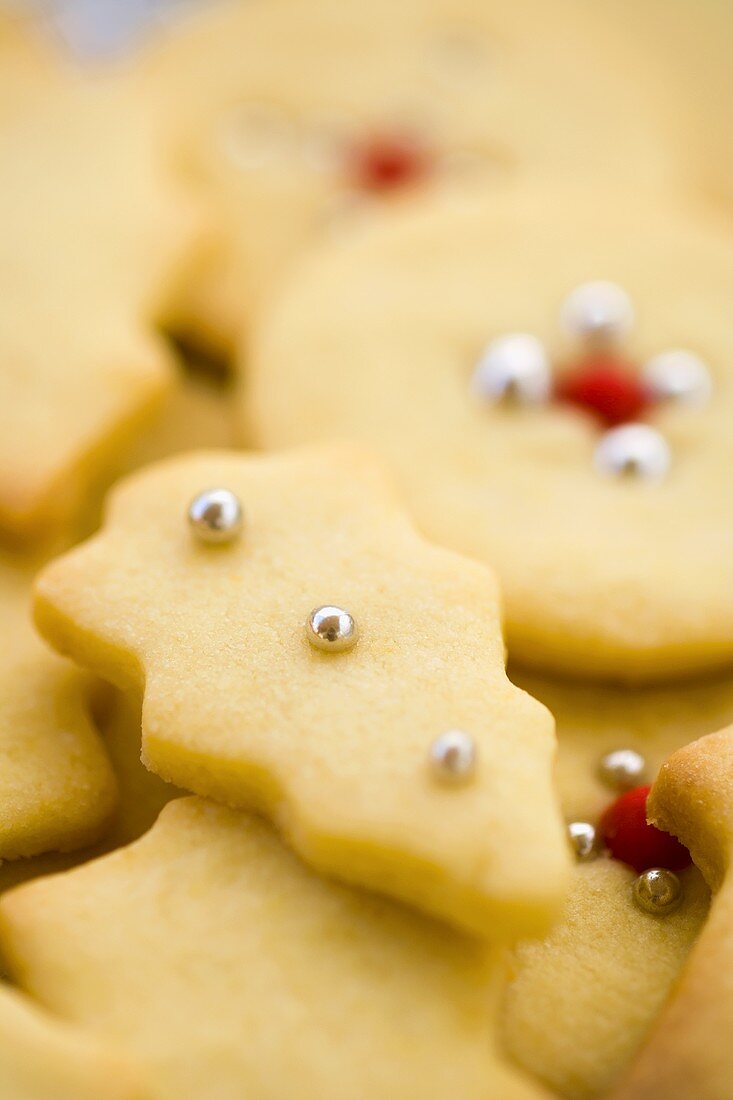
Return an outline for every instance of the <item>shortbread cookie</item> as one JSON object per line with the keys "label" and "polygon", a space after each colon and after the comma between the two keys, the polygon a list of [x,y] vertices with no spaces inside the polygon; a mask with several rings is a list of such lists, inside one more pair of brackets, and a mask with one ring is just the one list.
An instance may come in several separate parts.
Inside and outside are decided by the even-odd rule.
{"label": "shortbread cookie", "polygon": [[117,787],[117,804],[96,844],[66,853],[51,852],[25,859],[15,859],[0,863],[0,893],[35,878],[65,870],[128,844],[148,831],[156,821],[163,806],[183,793],[145,768],[140,759],[141,743],[141,705],[139,699],[112,689],[97,695],[94,701],[94,720],[113,769]]}
{"label": "shortbread cookie", "polygon": [[158,132],[145,101],[129,88],[90,79],[89,83],[54,81],[47,94],[19,104],[12,117],[0,118],[0,267],[4,271],[0,323],[0,527],[12,535],[37,536],[58,525],[77,509],[84,490],[128,445],[170,384],[171,354],[152,324],[163,316],[198,232],[198,215],[165,170]]}
{"label": "shortbread cookie", "polygon": [[[633,903],[634,870],[616,861],[596,858],[593,863],[579,862],[574,887],[563,917],[542,942],[518,945],[504,1012],[505,1042],[514,1059],[569,1100],[583,1100],[603,1096],[626,1068],[666,1001],[707,913],[707,892],[696,869],[681,874],[683,897],[680,907],[662,920],[650,916]],[[562,807],[580,855],[586,859],[600,854],[603,816],[622,792],[653,781],[667,756],[684,744],[733,720],[733,680],[727,679],[661,688],[627,689],[549,680],[510,670],[511,679],[547,705],[556,719],[558,739],[557,781]]]}
{"label": "shortbread cookie", "polygon": [[412,529],[379,465],[351,447],[325,447],[279,456],[204,453],[171,460],[132,477],[112,495],[107,529],[45,570],[37,587],[37,623],[54,646],[123,687],[144,688],[143,760],[166,780],[236,806],[255,808],[270,814],[304,858],[323,871],[399,896],[476,931],[497,936],[541,929],[561,901],[567,856],[551,784],[554,731],[548,712],[506,680],[495,580],[483,567],[426,544]]}
{"label": "shortbread cookie", "polygon": [[715,893],[710,917],[690,958],[668,1008],[663,1012],[631,1072],[613,1096],[621,1100],[721,1100],[733,1094],[733,1067],[730,1045],[733,1034],[733,998],[730,975],[733,958],[733,887],[728,879],[733,839],[733,729],[729,727],[680,750],[664,765],[649,802],[649,815],[660,827],[683,839]]}
{"label": "shortbread cookie", "polygon": [[546,705],[556,720],[558,743],[556,778],[561,805],[567,820],[596,823],[612,799],[623,790],[654,781],[662,764],[675,751],[698,738],[733,722],[733,678],[725,677],[699,682],[633,689],[549,679],[510,668],[511,680]]}
{"label": "shortbread cookie", "polygon": [[148,1100],[153,1095],[143,1088],[141,1080],[131,1066],[79,1032],[42,1013],[27,1000],[0,983],[0,1095],[6,1100]]}
{"label": "shortbread cookie", "polygon": [[[629,1063],[667,999],[687,955],[707,915],[709,894],[699,873],[693,868],[681,874],[684,896],[679,908],[662,919],[641,910],[633,901],[634,871],[608,858],[577,866],[575,881],[563,919],[544,941],[523,943],[516,950],[512,974],[502,1011],[502,1035],[507,1055],[566,1100],[593,1100],[604,1096]],[[679,1094],[697,1099],[696,1091]]]}
{"label": "shortbread cookie", "polygon": [[0,667],[0,861],[52,851],[76,849],[96,841],[109,824],[115,809],[117,791],[113,772],[89,714],[90,679],[49,651],[33,632],[30,617],[31,570],[6,557],[0,558],[0,621],[2,625],[3,657]]}
{"label": "shortbread cookie", "polygon": [[1,918],[3,945],[16,978],[45,1006],[129,1051],[146,1068],[159,1100],[198,1100],[205,1095],[253,1100],[369,1100],[399,1096],[401,1100],[538,1098],[539,1091],[499,1062],[491,1044],[492,1009],[504,965],[495,951],[382,899],[326,882],[304,867],[261,820],[192,797],[169,805],[152,831],[132,847],[67,874],[46,879],[5,895]]}
{"label": "shortbread cookie", "polygon": [[733,514],[728,475],[733,459],[733,339],[727,307],[733,295],[733,256],[727,223],[643,194],[529,187],[504,193],[435,199],[325,249],[301,270],[261,330],[243,396],[260,444],[275,447],[334,436],[348,436],[378,447],[393,466],[413,515],[426,536],[495,565],[504,587],[510,656],[528,666],[588,676],[643,681],[720,666],[733,660],[733,589],[729,583]]}
{"label": "shortbread cookie", "polygon": [[608,19],[601,7],[576,0],[521,0],[509,5],[496,0],[374,0],[236,0],[202,6],[146,52],[139,65],[149,97],[161,107],[182,166],[199,182],[220,219],[218,240],[183,320],[206,341],[225,344],[246,324],[296,254],[321,236],[325,227],[345,224],[362,203],[476,173],[487,185],[531,171],[618,178],[665,186],[689,172],[682,168],[681,116],[684,106],[656,71],[655,55],[638,54],[635,42]]}

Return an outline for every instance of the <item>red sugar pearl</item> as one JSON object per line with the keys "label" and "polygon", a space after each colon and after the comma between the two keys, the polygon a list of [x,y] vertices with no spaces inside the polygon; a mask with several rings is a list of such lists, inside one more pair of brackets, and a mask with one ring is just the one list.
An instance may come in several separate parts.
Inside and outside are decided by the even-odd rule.
{"label": "red sugar pearl", "polygon": [[374,135],[352,151],[352,170],[356,183],[365,190],[380,192],[398,189],[416,182],[426,175],[430,166],[430,159],[426,149],[417,142],[404,136]]}
{"label": "red sugar pearl", "polygon": [[601,818],[599,825],[599,836],[614,858],[631,866],[640,873],[654,866],[674,871],[681,870],[692,862],[689,852],[677,839],[646,822],[646,807],[650,786],[640,786],[622,795],[608,807]]}
{"label": "red sugar pearl", "polygon": [[556,393],[558,399],[579,406],[596,415],[606,425],[610,427],[636,420],[645,412],[650,403],[649,396],[638,377],[628,363],[611,354],[594,354],[584,359],[572,373],[560,380]]}

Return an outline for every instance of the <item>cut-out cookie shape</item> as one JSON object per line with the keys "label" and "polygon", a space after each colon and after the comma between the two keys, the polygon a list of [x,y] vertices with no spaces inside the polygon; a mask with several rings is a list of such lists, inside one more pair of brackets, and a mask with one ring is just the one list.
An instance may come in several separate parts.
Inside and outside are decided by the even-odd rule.
{"label": "cut-out cookie shape", "polygon": [[9,1100],[148,1100],[151,1095],[143,1086],[139,1075],[126,1061],[102,1047],[86,1035],[73,1029],[40,1011],[26,999],[0,984],[0,1095]]}
{"label": "cut-out cookie shape", "polygon": [[563,917],[543,941],[520,944],[513,954],[512,975],[502,1006],[501,1027],[504,1050],[519,1065],[567,1100],[592,1100],[605,1095],[631,1060],[666,1001],[707,914],[708,894],[700,874],[692,868],[682,874],[684,898],[675,912],[663,918],[648,915],[635,904],[632,895],[634,872],[616,861],[601,859],[576,867],[574,885]]}
{"label": "cut-out cookie shape", "polygon": [[650,796],[648,811],[652,820],[660,827],[676,835],[686,844],[714,892],[711,913],[670,1001],[631,1070],[614,1095],[619,1100],[688,1100],[723,1100],[733,1092],[733,1068],[730,1055],[730,1041],[733,1036],[733,998],[730,987],[730,973],[733,960],[733,888],[728,880],[733,837],[733,731],[730,727],[679,750],[664,766]]}
{"label": "cut-out cookie shape", "polygon": [[198,1100],[203,1095],[275,1100],[343,1100],[375,1100],[379,1097],[484,1100],[495,1097],[539,1100],[540,1091],[501,1063],[492,1049],[492,1014],[505,964],[495,950],[387,901],[319,879],[292,855],[263,821],[192,797],[169,805],[152,831],[132,847],[62,876],[45,879],[5,896],[1,918],[3,948],[18,979],[44,1006],[126,1050],[141,1063],[161,1100]]}
{"label": "cut-out cookie shape", "polygon": [[127,86],[90,80],[86,84],[70,77],[52,81],[46,95],[33,96],[0,124],[0,207],[4,229],[0,239],[0,266],[4,272],[0,326],[0,527],[13,536],[40,536],[75,512],[88,484],[101,480],[170,385],[170,352],[152,327],[163,315],[198,231],[198,215],[167,174],[156,126],[144,101]]}
{"label": "cut-out cookie shape", "polygon": [[117,786],[117,804],[99,840],[93,845],[67,853],[50,852],[29,858],[11,860],[0,864],[0,893],[35,878],[65,870],[98,857],[132,842],[151,828],[165,804],[183,793],[145,768],[140,759],[141,721],[141,705],[137,697],[112,690],[100,693],[97,688],[94,710],[94,721],[111,764]]}
{"label": "cut-out cookie shape", "polygon": [[49,651],[32,630],[30,602],[32,571],[7,556],[0,558],[0,616],[3,656],[0,666],[0,861],[52,851],[77,849],[97,840],[108,826],[115,809],[117,794],[115,779],[103,745],[89,715],[90,684],[87,677]]}
{"label": "cut-out cookie shape", "polygon": [[[345,435],[380,448],[391,463],[419,526],[430,538],[493,564],[504,586],[510,656],[522,664],[587,676],[643,681],[720,666],[733,660],[733,593],[729,581],[733,513],[728,474],[733,456],[729,426],[733,412],[733,345],[726,304],[733,294],[733,258],[724,224],[655,196],[528,186],[502,194],[455,195],[424,202],[344,239],[304,264],[259,333],[243,398],[259,443],[272,447]],[[636,324],[622,327],[624,355],[637,371],[665,351],[684,349],[704,365],[713,389],[706,405],[671,398],[648,407],[648,422],[622,425],[601,460],[597,414],[563,400],[524,400],[527,369],[574,370],[593,336],[603,337],[609,303],[592,299],[578,324],[567,297],[592,281],[620,289],[635,309]],[[509,348],[514,381],[503,400],[476,391],[474,372],[491,344],[510,333],[523,335],[519,369]],[[660,445],[669,458],[666,477],[659,465]]]}
{"label": "cut-out cookie shape", "polygon": [[[544,925],[562,897],[567,854],[551,785],[554,740],[550,714],[505,678],[496,584],[484,567],[428,545],[414,532],[380,466],[350,447],[327,447],[278,456],[248,456],[224,452],[181,457],[148,469],[114,490],[106,530],[46,569],[37,587],[37,623],[56,648],[121,686],[143,688],[143,760],[170,782],[243,808],[254,807],[272,816],[297,850],[320,870],[399,896],[479,932],[513,937]],[[222,497],[238,500],[244,518],[227,540],[213,546],[188,515],[202,495],[212,497],[200,520],[216,529],[222,521]],[[351,616],[359,629],[351,648],[317,642],[306,625],[314,611],[331,605],[335,636]],[[456,732],[473,748],[474,767],[456,783],[458,757],[443,740]]]}
{"label": "cut-out cookie shape", "polygon": [[295,256],[323,236],[325,228],[343,226],[370,201],[477,173],[487,185],[527,170],[573,175],[578,171],[666,186],[681,173],[679,118],[668,83],[662,88],[652,52],[634,61],[636,46],[599,8],[574,0],[525,0],[509,5],[493,0],[423,0],[418,4],[380,0],[368,5],[332,0],[236,0],[202,8],[147,51],[139,66],[150,100],[160,105],[181,164],[201,184],[220,220],[218,239],[183,319],[200,338],[225,344],[246,324]]}

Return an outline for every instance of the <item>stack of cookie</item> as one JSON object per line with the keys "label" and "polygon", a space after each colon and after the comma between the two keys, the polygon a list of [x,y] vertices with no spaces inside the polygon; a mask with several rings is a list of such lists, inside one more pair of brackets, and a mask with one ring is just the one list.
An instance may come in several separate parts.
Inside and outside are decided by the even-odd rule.
{"label": "stack of cookie", "polygon": [[0,14],[0,538],[0,604],[7,654],[0,681],[0,1100],[637,1100],[729,1100],[733,1098],[732,894],[726,883],[733,836],[733,414],[733,240],[723,127],[706,119],[725,100],[726,12],[652,3],[637,17],[625,0],[590,7],[584,0],[211,0],[152,30],[121,56],[78,60],[45,23]]}

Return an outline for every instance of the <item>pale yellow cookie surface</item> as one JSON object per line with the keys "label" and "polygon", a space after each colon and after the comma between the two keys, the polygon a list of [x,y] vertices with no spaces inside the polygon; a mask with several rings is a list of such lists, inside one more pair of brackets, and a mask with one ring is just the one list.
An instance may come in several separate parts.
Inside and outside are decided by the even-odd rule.
{"label": "pale yellow cookie surface", "polygon": [[198,216],[165,169],[158,133],[144,99],[127,87],[90,78],[87,84],[75,79],[55,80],[43,95],[20,101],[15,111],[0,119],[0,266],[5,274],[0,310],[0,526],[12,535],[37,536],[62,523],[79,507],[79,497],[125,449],[170,384],[170,352],[152,326],[162,318],[197,232]]}
{"label": "pale yellow cookie surface", "polygon": [[52,851],[76,849],[97,840],[109,823],[115,809],[117,793],[114,776],[103,745],[89,715],[90,682],[87,677],[51,652],[35,635],[31,621],[31,570],[4,556],[0,558],[0,808],[0,861]]}
{"label": "pale yellow cookie surface", "polygon": [[674,87],[662,85],[654,57],[638,55],[635,41],[607,19],[601,7],[573,0],[522,0],[508,5],[497,0],[378,0],[366,5],[355,0],[236,0],[202,7],[147,49],[139,64],[145,88],[166,119],[173,146],[185,168],[201,183],[220,219],[219,239],[183,320],[207,340],[225,344],[246,324],[296,254],[321,236],[325,226],[342,217],[359,198],[351,152],[373,136],[416,135],[427,147],[432,167],[422,182],[438,184],[474,171],[487,185],[531,171],[595,174],[666,186],[688,172],[681,168],[680,126]]}
{"label": "pale yellow cookie surface", "polygon": [[[391,464],[418,525],[429,538],[492,564],[503,583],[510,656],[525,665],[573,674],[641,681],[722,665],[733,659],[733,590],[728,582],[733,541],[733,498],[730,493],[733,342],[727,304],[733,293],[733,256],[726,223],[643,194],[527,187],[498,195],[467,194],[430,202],[342,240],[303,266],[260,330],[242,399],[261,445],[275,447],[335,436],[352,437],[378,447]],[[563,301],[578,285],[594,279],[611,280],[626,290],[636,311],[636,323],[621,350],[638,368],[655,354],[682,346],[703,358],[712,376],[713,394],[705,407],[659,405],[647,414],[670,448],[672,465],[662,482],[609,476],[596,468],[594,456],[602,430],[587,412],[555,402],[516,409],[480,401],[471,390],[471,376],[486,344],[508,333],[528,333],[543,341],[556,373],[578,353],[560,324]]]}
{"label": "pale yellow cookie surface", "polygon": [[[100,535],[49,566],[37,586],[37,622],[56,648],[124,687],[144,688],[143,759],[154,771],[182,787],[270,815],[305,858],[323,871],[400,896],[477,931],[497,936],[541,928],[560,902],[568,857],[552,789],[553,727],[547,711],[508,681],[504,668],[497,592],[492,575],[480,565],[428,545],[413,531],[379,463],[348,447],[323,447],[277,456],[249,456],[225,452],[175,458],[131,477],[111,497],[107,526]],[[245,518],[243,534],[222,547],[200,543],[186,522],[189,503],[197,494],[216,485],[230,489],[240,499]],[[309,644],[304,626],[313,609],[332,603],[355,617],[360,639],[349,652],[323,653]],[[447,783],[432,773],[427,757],[436,738],[455,728],[469,734],[477,750],[475,773],[463,784]]]}
{"label": "pale yellow cookie surface", "polygon": [[[707,914],[707,893],[696,870],[684,873],[685,899],[678,911],[661,921],[640,912],[630,901],[634,872],[618,863],[603,859],[576,867],[574,888],[562,919],[542,942],[521,944],[515,953],[514,978],[506,998],[504,1026],[507,1048],[517,1062],[566,1097],[578,1100],[603,1096],[626,1068],[663,1007]],[[652,783],[665,759],[682,745],[730,721],[733,716],[733,682],[727,679],[662,688],[628,689],[555,681],[510,669],[511,679],[548,706],[556,720],[558,737],[557,784],[566,820],[598,823],[601,814],[620,793],[599,768],[603,757],[614,750],[629,749],[639,753],[646,764],[642,775],[628,786]]]}
{"label": "pale yellow cookie surface", "polygon": [[27,1000],[0,983],[0,1094],[4,1100],[148,1100],[153,1096],[141,1084],[137,1074],[127,1063],[75,1030],[40,1011]]}
{"label": "pale yellow cookie surface", "polygon": [[665,687],[627,688],[553,680],[510,668],[511,680],[546,705],[555,718],[558,741],[556,780],[561,804],[567,820],[597,821],[603,811],[619,792],[602,777],[600,765],[606,754],[619,750],[630,749],[640,754],[646,763],[643,776],[631,786],[653,782],[666,758],[683,746],[708,733],[718,730],[733,721],[733,678],[725,677],[686,684],[671,684]]}
{"label": "pale yellow cookie surface", "polygon": [[649,798],[648,811],[652,822],[683,840],[715,892],[709,918],[690,957],[667,1009],[662,1013],[631,1071],[613,1095],[615,1100],[723,1100],[733,1094],[733,1061],[730,1054],[733,1037],[733,991],[730,978],[733,965],[733,884],[729,876],[733,839],[733,728],[728,728],[681,749],[664,766]]}
{"label": "pale yellow cookie surface", "polygon": [[677,911],[662,919],[642,912],[632,901],[633,870],[607,858],[576,867],[574,885],[562,920],[543,942],[520,944],[515,953],[512,978],[505,996],[502,1015],[502,1035],[507,1055],[566,1100],[594,1100],[604,1096],[630,1061],[668,997],[686,957],[707,916],[709,894],[699,873],[693,869],[683,873],[684,899]]}
{"label": "pale yellow cookie surface", "polygon": [[0,893],[35,878],[65,870],[123,846],[143,835],[154,824],[164,804],[183,793],[145,768],[140,759],[141,747],[141,704],[134,694],[124,694],[112,689],[100,694],[98,685],[93,710],[94,722],[114,773],[117,789],[117,802],[95,844],[64,853],[52,852],[28,858],[19,858],[0,863]]}
{"label": "pale yellow cookie surface", "polygon": [[46,879],[6,895],[2,907],[3,947],[19,980],[46,1007],[130,1052],[148,1072],[159,1100],[199,1100],[204,1095],[223,1100],[333,1100],[424,1099],[529,1100],[540,1092],[501,1064],[492,1049],[492,1010],[503,964],[493,951],[388,902],[314,877],[280,842],[264,822],[197,799],[183,799],[167,807],[151,833],[130,848],[66,874]]}

